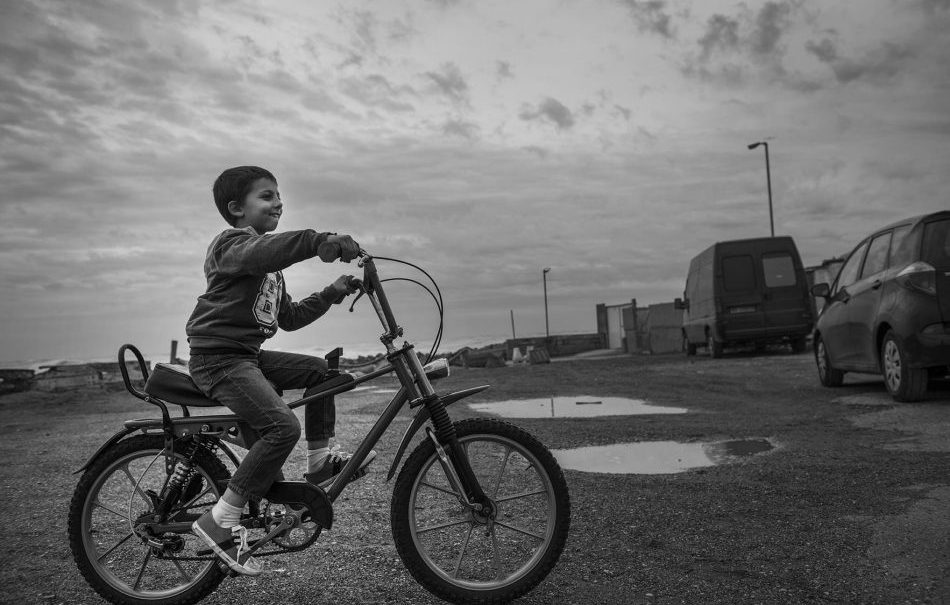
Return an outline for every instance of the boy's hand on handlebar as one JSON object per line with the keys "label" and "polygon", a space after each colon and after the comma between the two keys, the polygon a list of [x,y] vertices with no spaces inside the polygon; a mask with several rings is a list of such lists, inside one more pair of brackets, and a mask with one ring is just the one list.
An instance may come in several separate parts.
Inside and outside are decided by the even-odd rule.
{"label": "boy's hand on handlebar", "polygon": [[334,281],[332,285],[339,294],[341,298],[353,293],[361,289],[361,282],[352,275],[343,275]]}
{"label": "boy's hand on handlebar", "polygon": [[318,256],[324,262],[332,262],[337,259],[347,263],[358,257],[360,250],[359,245],[350,235],[332,235],[328,237],[326,241],[320,244],[318,248]]}

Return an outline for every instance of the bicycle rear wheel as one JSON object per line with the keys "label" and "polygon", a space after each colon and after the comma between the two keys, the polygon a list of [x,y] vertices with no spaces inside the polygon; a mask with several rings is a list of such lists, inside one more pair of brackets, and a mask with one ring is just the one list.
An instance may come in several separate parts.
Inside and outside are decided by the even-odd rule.
{"label": "bicycle rear wheel", "polygon": [[570,520],[570,501],[563,473],[551,453],[529,433],[511,424],[491,419],[468,419],[456,423],[456,431],[481,486],[494,505],[494,511],[487,515],[474,513],[460,503],[444,473],[432,442],[427,439],[418,445],[401,470],[393,495],[391,523],[396,547],[408,569],[418,582],[435,595],[454,603],[483,603],[506,602],[527,593],[545,578],[557,561],[566,541]]}
{"label": "bicycle rear wheel", "polygon": [[[120,442],[103,453],[82,476],[71,500],[68,524],[70,546],[78,568],[89,584],[103,597],[113,603],[126,605],[185,605],[197,602],[215,589],[225,576],[213,555],[198,555],[196,551],[205,546],[190,531],[190,522],[213,505],[220,495],[219,483],[228,480],[229,473],[219,459],[204,449],[199,450],[195,458],[197,473],[184,488],[184,494],[167,519],[180,525],[177,531],[156,532],[152,530],[154,504],[167,486],[168,476],[165,469],[164,438],[159,435],[138,435]],[[177,463],[181,464],[184,458],[176,450]]]}

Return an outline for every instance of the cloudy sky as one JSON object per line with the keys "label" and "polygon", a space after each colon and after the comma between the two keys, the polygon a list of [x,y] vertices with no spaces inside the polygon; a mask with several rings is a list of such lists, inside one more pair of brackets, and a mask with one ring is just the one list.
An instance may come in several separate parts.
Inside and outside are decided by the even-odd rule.
{"label": "cloudy sky", "polygon": [[[257,163],[276,173],[286,206],[280,229],[306,228],[350,233],[370,252],[420,263],[437,279],[446,299],[446,341],[510,335],[512,310],[518,335],[544,334],[542,267],[550,267],[548,286],[551,332],[594,332],[596,303],[665,302],[681,294],[689,258],[714,241],[769,235],[764,149],[747,150],[748,142],[769,140],[776,233],[794,236],[807,266],[844,253],[867,231],[892,220],[949,206],[950,170],[950,3],[946,0],[798,0],[759,2],[648,0],[232,1],[22,0],[0,4],[0,360],[108,357],[125,341],[156,355],[167,352],[170,339],[184,340],[184,323],[203,287],[202,263],[207,243],[224,226],[211,201],[211,183],[224,167]],[[272,346],[289,350],[325,349],[340,342],[355,352],[380,334],[368,304],[351,314],[341,307],[309,329],[277,337]],[[424,290],[396,282],[389,291],[411,341],[428,346],[437,326],[435,307]],[[286,271],[290,293],[298,299],[353,268],[312,262]],[[393,277],[414,275],[388,262],[381,269]]]}

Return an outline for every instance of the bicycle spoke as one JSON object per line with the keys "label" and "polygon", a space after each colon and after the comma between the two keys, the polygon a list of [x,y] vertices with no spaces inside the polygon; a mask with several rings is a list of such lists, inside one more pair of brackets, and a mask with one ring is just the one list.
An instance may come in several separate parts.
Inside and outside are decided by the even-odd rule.
{"label": "bicycle spoke", "polygon": [[542,495],[547,492],[543,489],[512,495],[496,498],[495,499],[496,502],[503,502],[515,500],[532,496],[537,495]]}
{"label": "bicycle spoke", "polygon": [[134,535],[133,532],[129,532],[125,537],[121,539],[112,547],[96,559],[100,562],[120,546],[125,543],[128,539]]}
{"label": "bicycle spoke", "polygon": [[437,486],[427,482],[423,481],[420,485],[451,495],[456,498],[458,498],[458,493],[448,489]]}
{"label": "bicycle spoke", "polygon": [[416,533],[419,534],[427,533],[433,531],[467,523],[471,522],[467,519],[463,519],[461,520],[448,522],[446,523],[424,528],[416,530]]}
{"label": "bicycle spoke", "polygon": [[136,493],[140,495],[146,504],[151,504],[150,500],[147,496],[141,489],[138,484],[138,482],[132,475],[128,467],[128,464],[125,464],[122,469],[132,485]]}
{"label": "bicycle spoke", "polygon": [[502,576],[502,570],[501,566],[497,536],[493,526],[491,530],[492,547],[493,553],[492,558],[495,571],[495,578],[499,580]]}
{"label": "bicycle spoke", "polygon": [[491,498],[494,498],[496,496],[501,484],[501,480],[512,452],[512,450],[510,447],[506,447],[505,455],[500,468],[495,478],[494,486],[491,491]]}
{"label": "bicycle spoke", "polygon": [[151,549],[146,549],[146,553],[144,558],[140,569],[133,587],[134,590],[138,590],[144,573],[149,561],[151,557]]}
{"label": "bicycle spoke", "polygon": [[510,530],[532,537],[541,540],[545,539],[543,535],[536,534],[531,532],[496,520],[495,523]]}
{"label": "bicycle spoke", "polygon": [[[172,517],[176,513],[186,510],[196,506],[200,506],[202,504],[196,504],[196,502],[212,491],[212,486],[208,485],[203,491],[186,503],[173,509]],[[215,503],[213,502],[208,503],[212,505]]]}
{"label": "bicycle spoke", "polygon": [[94,506],[101,508],[113,514],[122,518],[122,519],[129,520],[129,517],[124,513],[115,510],[105,505],[99,500],[97,499],[94,504]]}
{"label": "bicycle spoke", "polygon": [[453,573],[453,577],[457,578],[460,569],[464,554],[470,540],[472,534],[474,530],[474,524],[469,529],[461,548],[459,554]]}
{"label": "bicycle spoke", "polygon": [[178,570],[183,580],[187,582],[191,580],[191,576],[188,575],[178,560],[174,559],[170,559],[175,566]]}

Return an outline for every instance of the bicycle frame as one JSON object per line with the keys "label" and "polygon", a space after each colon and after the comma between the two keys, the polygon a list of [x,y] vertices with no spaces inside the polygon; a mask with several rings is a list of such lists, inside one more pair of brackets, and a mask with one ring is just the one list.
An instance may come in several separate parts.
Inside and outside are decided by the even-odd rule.
{"label": "bicycle frame", "polygon": [[[470,468],[465,454],[456,439],[454,428],[445,410],[446,406],[488,388],[484,385],[440,396],[436,394],[425,369],[415,353],[413,345],[407,343],[398,348],[392,343],[404,333],[396,320],[382,287],[372,257],[364,253],[360,261],[364,270],[363,291],[371,301],[384,330],[379,340],[385,345],[389,365],[340,384],[327,383],[327,387],[287,405],[293,409],[348,391],[364,383],[394,372],[401,386],[359,445],[326,493],[331,502],[337,499],[348,482],[340,479],[352,476],[387,430],[404,405],[409,404],[410,408],[421,407],[401,440],[386,478],[391,480],[414,434],[430,419],[436,429],[433,437],[438,450],[448,446],[452,462],[441,452],[440,459],[447,476],[467,501],[462,503],[481,511],[488,501]],[[185,404],[177,403],[183,409],[183,416],[174,418],[168,413],[167,403],[136,388],[131,383],[124,359],[126,350],[131,350],[139,363],[144,379],[149,378],[145,363],[139,351],[130,345],[123,345],[119,351],[119,364],[126,387],[133,395],[160,408],[163,417],[127,421],[124,427],[103,444],[76,473],[83,472],[108,448],[135,431],[162,431],[166,437],[166,462],[169,474],[173,471],[174,439],[191,435],[202,435],[247,448],[258,436],[236,415],[192,416]],[[236,466],[240,463],[238,457],[227,447],[221,448]]]}

